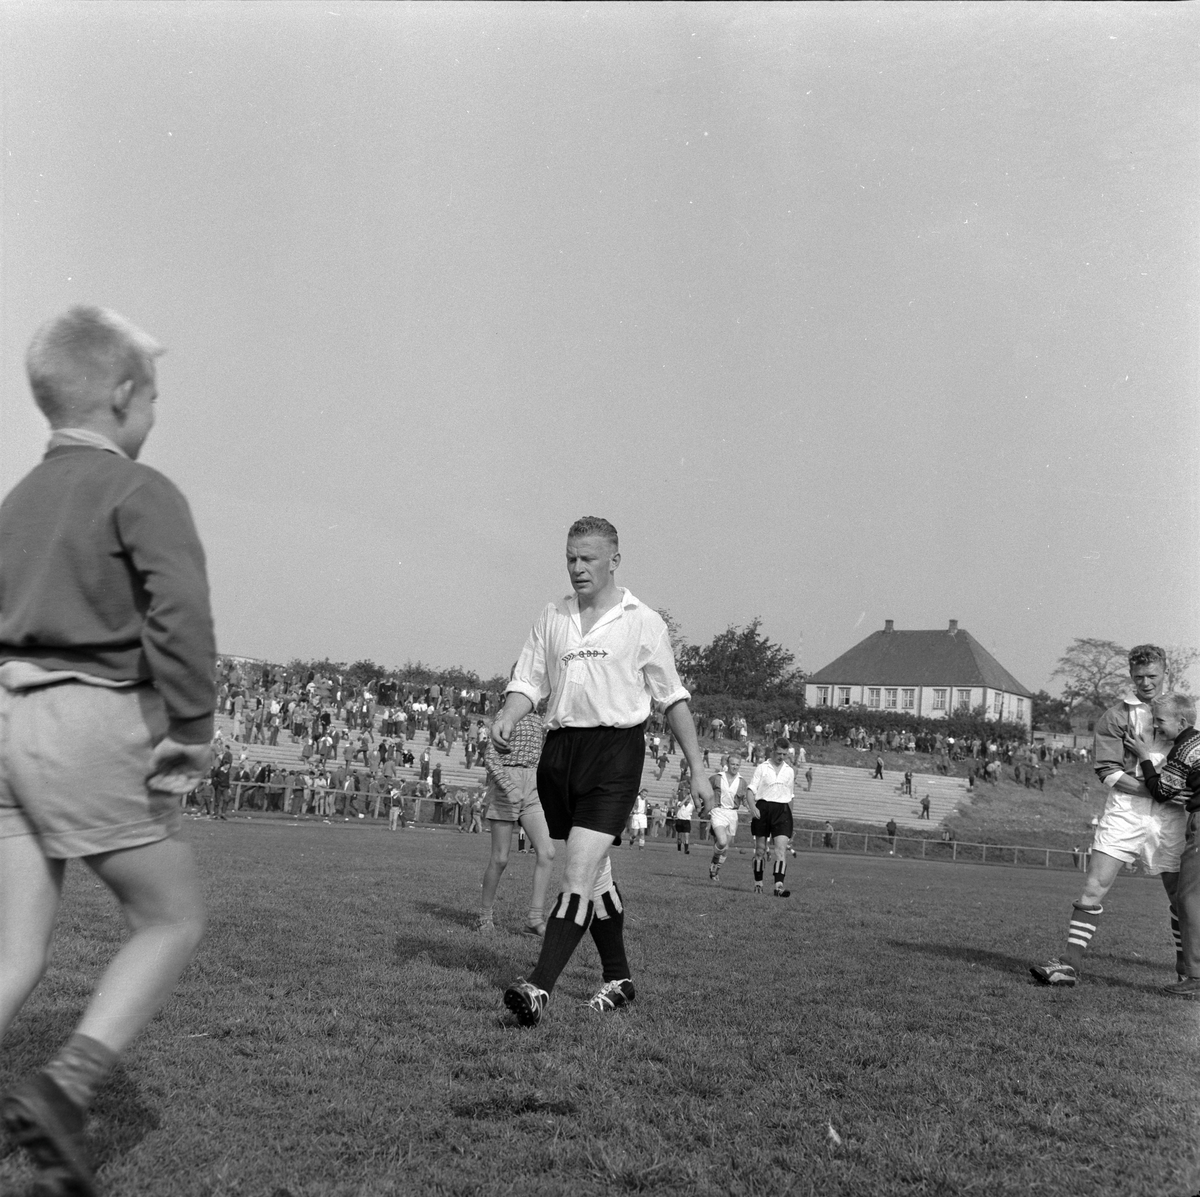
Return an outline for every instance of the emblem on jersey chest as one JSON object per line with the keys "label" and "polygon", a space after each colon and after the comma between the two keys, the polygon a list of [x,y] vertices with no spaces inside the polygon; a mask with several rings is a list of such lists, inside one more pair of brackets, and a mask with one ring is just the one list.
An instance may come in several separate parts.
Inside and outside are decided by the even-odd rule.
{"label": "emblem on jersey chest", "polygon": [[605,658],[609,655],[606,649],[599,648],[587,649],[574,650],[566,653],[561,657],[561,661],[564,666],[568,664],[573,660],[581,660],[601,658]]}

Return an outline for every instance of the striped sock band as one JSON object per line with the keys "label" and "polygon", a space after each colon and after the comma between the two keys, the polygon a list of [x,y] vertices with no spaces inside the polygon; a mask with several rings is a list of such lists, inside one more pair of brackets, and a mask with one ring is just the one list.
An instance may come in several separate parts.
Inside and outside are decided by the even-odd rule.
{"label": "striped sock band", "polygon": [[1075,905],[1073,911],[1068,930],[1067,946],[1062,958],[1064,962],[1079,968],[1083,957],[1089,947],[1097,929],[1100,916],[1103,912],[1103,907],[1089,908]]}

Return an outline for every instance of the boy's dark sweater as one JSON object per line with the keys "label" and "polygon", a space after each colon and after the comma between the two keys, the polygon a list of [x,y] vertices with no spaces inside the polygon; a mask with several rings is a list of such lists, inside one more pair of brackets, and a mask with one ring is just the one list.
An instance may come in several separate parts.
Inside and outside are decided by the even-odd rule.
{"label": "boy's dark sweater", "polygon": [[175,485],[155,470],[103,449],[66,445],[52,450],[0,503],[0,662],[21,659],[47,670],[73,670],[115,682],[152,681],[167,705],[171,736],[182,743],[203,743],[213,736],[215,645],[203,551],[186,501]]}
{"label": "boy's dark sweater", "polygon": [[1186,792],[1191,792],[1186,804],[1186,811],[1193,812],[1200,809],[1200,733],[1194,728],[1185,728],[1177,738],[1160,772],[1153,763],[1147,760],[1141,762],[1140,767],[1145,784],[1157,801],[1169,801]]}

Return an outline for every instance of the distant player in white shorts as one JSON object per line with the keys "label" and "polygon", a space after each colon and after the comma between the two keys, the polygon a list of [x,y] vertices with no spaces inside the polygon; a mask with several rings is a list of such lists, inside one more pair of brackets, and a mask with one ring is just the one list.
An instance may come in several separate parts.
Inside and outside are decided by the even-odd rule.
{"label": "distant player in white shorts", "polygon": [[[1097,930],[1104,898],[1124,866],[1140,858],[1148,874],[1161,876],[1171,907],[1171,928],[1177,951],[1177,973],[1184,974],[1179,926],[1173,905],[1185,835],[1186,816],[1178,806],[1156,803],[1138,775],[1138,759],[1125,744],[1125,737],[1151,736],[1153,718],[1149,704],[1163,692],[1166,653],[1156,645],[1144,644],[1130,649],[1129,662],[1134,694],[1108,709],[1094,727],[1094,765],[1097,775],[1110,792],[1094,840],[1083,893],[1073,904],[1065,949],[1056,957],[1029,970],[1039,983],[1055,986],[1074,986],[1082,969],[1083,958]],[[1155,742],[1150,760],[1160,764],[1170,750],[1171,742]]]}
{"label": "distant player in white shorts", "polygon": [[790,742],[781,737],[775,740],[771,757],[757,766],[749,786],[752,817],[751,831],[755,841],[754,872],[754,893],[762,893],[768,841],[771,845],[773,858],[774,896],[787,898],[791,892],[785,888],[786,855],[793,833],[792,803],[794,796],[794,771],[786,758]]}
{"label": "distant player in white shorts", "polygon": [[648,823],[647,812],[647,791],[644,787],[638,794],[631,813],[629,827],[630,838],[629,845],[631,849],[636,845],[640,849],[644,849],[646,832]]}
{"label": "distant player in white shorts", "polygon": [[740,775],[742,760],[740,752],[730,752],[725,759],[724,768],[710,779],[713,795],[708,814],[715,845],[709,871],[710,881],[715,882],[719,879],[720,869],[726,858],[729,845],[734,842],[738,828],[739,808],[747,804],[748,785]]}

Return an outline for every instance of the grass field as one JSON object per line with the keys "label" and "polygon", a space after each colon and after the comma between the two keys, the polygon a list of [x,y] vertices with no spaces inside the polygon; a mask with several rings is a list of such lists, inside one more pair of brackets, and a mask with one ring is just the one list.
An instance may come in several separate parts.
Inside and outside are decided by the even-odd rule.
{"label": "grass field", "polygon": [[[1118,881],[1086,982],[1072,992],[1034,986],[1026,966],[1058,947],[1078,875],[807,853],[789,864],[790,901],[751,895],[749,855],[731,855],[720,886],[709,886],[704,849],[685,856],[664,845],[614,850],[639,998],[631,1009],[600,1017],[583,1006],[599,979],[590,937],[561,979],[541,1028],[517,1030],[501,1009],[502,986],[533,963],[538,942],[502,930],[487,938],[470,930],[487,839],[431,830],[391,834],[381,827],[244,821],[187,824],[208,881],[211,931],[173,1000],[145,1033],[98,1099],[90,1133],[105,1191],[115,1197],[324,1197],[385,1194],[1034,1194],[1191,1195],[1200,1189],[1197,1092],[1200,1074],[1200,1009],[1156,994],[1174,975],[1161,886],[1137,877]],[[40,1063],[67,1034],[121,928],[106,896],[83,870],[71,871],[52,971],[16,1023],[0,1055],[0,1085]],[[532,861],[514,855],[497,906],[498,923],[520,926]],[[25,1197],[32,1180],[21,1156],[0,1157],[0,1193]]]}

